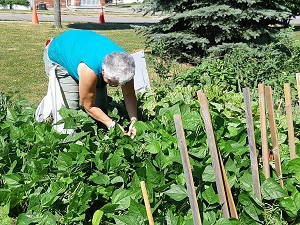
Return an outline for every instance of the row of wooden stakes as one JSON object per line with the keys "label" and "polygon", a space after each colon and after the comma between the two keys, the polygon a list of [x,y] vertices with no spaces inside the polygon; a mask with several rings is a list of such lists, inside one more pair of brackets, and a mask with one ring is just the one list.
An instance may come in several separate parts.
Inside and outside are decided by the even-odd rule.
{"label": "row of wooden stakes", "polygon": [[[211,156],[213,165],[219,199],[222,209],[222,216],[225,218],[234,218],[238,219],[238,215],[232,195],[222,158],[216,142],[212,124],[208,101],[205,93],[200,89],[197,94],[200,105]],[[272,150],[274,157],[275,167],[279,180],[280,185],[284,187],[282,176],[280,156],[276,127],[274,108],[271,87],[259,83],[258,87],[260,114],[260,123],[262,146],[263,172],[266,178],[270,178],[269,150],[266,108],[268,112],[270,130],[272,142]],[[176,131],[182,162],[189,200],[191,208],[194,224],[198,225],[202,224],[199,210],[196,195],[192,173],[188,153],[183,126],[180,114],[175,114],[174,120]],[[254,131],[254,127],[252,115],[250,92],[249,88],[243,88],[244,101],[247,125],[247,130],[252,173],[252,181],[255,195],[261,200],[260,184],[256,146]],[[290,85],[284,83],[285,109],[287,121],[289,146],[290,150],[290,159],[296,158],[294,130],[292,112],[292,105]],[[147,193],[145,182],[141,181],[141,187],[147,214],[150,225],[154,225],[154,221]],[[299,108],[300,110],[300,73],[296,74]]]}

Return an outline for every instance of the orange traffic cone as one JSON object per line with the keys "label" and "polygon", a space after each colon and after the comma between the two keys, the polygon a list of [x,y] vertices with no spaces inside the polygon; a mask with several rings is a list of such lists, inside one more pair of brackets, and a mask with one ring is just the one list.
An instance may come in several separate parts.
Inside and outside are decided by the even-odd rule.
{"label": "orange traffic cone", "polygon": [[37,17],[36,5],[33,6],[32,22],[34,24],[39,24],[38,15]]}
{"label": "orange traffic cone", "polygon": [[99,23],[105,23],[104,15],[104,11],[102,6],[99,19]]}

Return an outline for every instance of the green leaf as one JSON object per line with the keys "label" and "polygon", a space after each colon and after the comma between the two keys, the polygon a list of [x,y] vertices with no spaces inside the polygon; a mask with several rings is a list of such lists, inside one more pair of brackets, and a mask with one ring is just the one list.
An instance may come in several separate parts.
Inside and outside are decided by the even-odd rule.
{"label": "green leaf", "polygon": [[202,177],[203,181],[210,182],[215,182],[215,179],[213,167],[212,165],[207,165],[204,170]]}
{"label": "green leaf", "polygon": [[169,210],[168,210],[165,218],[167,223],[167,225],[176,225],[178,224],[178,220],[176,216],[174,216],[172,212]]}
{"label": "green leaf", "polygon": [[14,189],[22,186],[21,181],[22,183],[22,179],[20,175],[16,174],[11,174],[9,175],[4,175],[3,177],[6,184],[9,188],[10,189]]}
{"label": "green leaf", "polygon": [[157,154],[161,149],[161,140],[155,140],[151,142],[146,145],[145,150],[151,153],[152,154]]}
{"label": "green leaf", "polygon": [[243,175],[240,178],[240,184],[241,188],[247,191],[248,192],[249,192],[253,191],[252,176],[248,171],[245,171]]}
{"label": "green leaf", "polygon": [[210,204],[213,204],[219,202],[218,194],[216,194],[212,186],[208,186],[210,187],[208,188],[202,193],[202,197]]}
{"label": "green leaf", "polygon": [[104,174],[101,174],[97,172],[95,173],[94,173],[90,176],[89,180],[93,181],[95,184],[102,185],[106,185],[110,183],[110,179],[108,175]]}
{"label": "green leaf", "polygon": [[185,130],[196,131],[199,125],[203,124],[202,121],[202,119],[200,113],[196,111],[193,111],[182,115],[182,119],[183,127]]}
{"label": "green leaf", "polygon": [[225,146],[224,150],[228,153],[233,153],[237,156],[240,156],[249,151],[249,148],[244,146],[243,143],[231,141],[227,141],[225,145]]}
{"label": "green leaf", "polygon": [[119,205],[118,209],[123,209],[121,210],[128,209],[130,205],[130,203],[131,198],[133,199],[137,198],[135,197],[141,194],[137,192],[132,190],[118,189],[112,194],[112,199],[111,203],[113,204],[117,204]]}
{"label": "green leaf", "polygon": [[114,213],[115,209],[117,209],[118,205],[119,204],[114,204],[108,203],[104,205],[101,209],[104,213]]}
{"label": "green leaf", "polygon": [[71,167],[73,163],[72,164],[72,159],[68,154],[63,152],[59,152],[57,162],[57,166],[59,170],[66,171]]}
{"label": "green leaf", "polygon": [[228,137],[236,137],[238,133],[237,131],[237,127],[235,126],[230,126],[230,124],[227,128],[229,133],[227,136]]}
{"label": "green leaf", "polygon": [[92,225],[99,225],[101,221],[102,217],[104,213],[102,210],[96,210],[93,216],[92,221]]}
{"label": "green leaf", "polygon": [[222,104],[211,102],[210,101],[210,105],[213,106],[211,107],[217,110],[219,112],[223,111],[223,107],[224,108]]}
{"label": "green leaf", "polygon": [[114,216],[114,217],[116,224],[123,225],[139,225],[144,224],[144,219],[141,215],[133,213],[127,213],[126,215],[118,216]]}
{"label": "green leaf", "polygon": [[35,219],[31,217],[33,216],[29,215],[28,215],[24,213],[23,213],[18,216],[16,225],[30,225],[35,222]]}
{"label": "green leaf", "polygon": [[176,201],[180,201],[188,197],[188,194],[186,188],[182,187],[184,186],[176,185],[171,185],[171,188],[167,191],[164,193],[166,194],[171,198],[175,200]]}
{"label": "green leaf", "polygon": [[9,203],[1,207],[1,213],[5,214],[3,215],[8,215],[9,213],[10,208],[10,204]]}
{"label": "green leaf", "polygon": [[117,176],[111,180],[111,184],[124,183],[124,181],[123,177],[119,176]]}
{"label": "green leaf", "polygon": [[41,205],[44,206],[50,206],[60,197],[57,194],[57,192],[52,192],[48,193],[45,193],[41,195],[40,196]]}
{"label": "green leaf", "polygon": [[80,139],[87,136],[89,133],[87,132],[79,132],[81,133],[76,133],[72,135],[68,135],[63,141],[63,143],[70,143],[75,142]]}
{"label": "green leaf", "polygon": [[196,157],[202,159],[206,157],[209,151],[207,146],[205,146],[201,145],[201,146],[193,148],[191,148],[188,150],[188,154]]}
{"label": "green leaf", "polygon": [[140,204],[136,201],[132,199],[130,201],[129,213],[134,214],[136,214],[143,217],[145,219],[147,219],[147,214],[146,209],[144,205]]}
{"label": "green leaf", "polygon": [[239,225],[241,224],[240,221],[236,220],[238,219],[231,218],[229,219],[223,218],[219,219],[215,224],[216,225]]}
{"label": "green leaf", "polygon": [[156,166],[161,170],[165,169],[167,166],[172,164],[172,162],[169,157],[170,156],[163,155],[165,154],[161,151],[159,151],[155,158],[155,166]]}
{"label": "green leaf", "polygon": [[124,155],[123,149],[117,149],[112,155],[110,160],[109,158],[109,170],[112,171],[113,171],[119,168],[119,165],[120,167],[124,159],[123,157]]}
{"label": "green leaf", "polygon": [[162,173],[158,172],[154,166],[153,167],[152,163],[147,160],[146,163],[146,173],[147,179],[146,183],[153,185],[153,187],[159,187],[165,183],[165,177]]}
{"label": "green leaf", "polygon": [[173,115],[182,113],[180,111],[180,104],[176,104],[171,107],[167,108],[161,108],[159,111],[159,115],[162,116],[167,116],[167,117],[170,121],[173,120]]}
{"label": "green leaf", "polygon": [[300,193],[298,192],[294,192],[292,196],[286,197],[280,201],[280,206],[284,208],[289,216],[291,218],[295,218],[299,216],[300,216]]}
{"label": "green leaf", "polygon": [[0,188],[0,203],[6,203],[6,202],[10,195],[11,191],[8,189]]}
{"label": "green leaf", "polygon": [[47,211],[42,214],[42,218],[40,219],[39,220],[39,224],[44,225],[56,225],[57,223],[56,224],[56,219],[54,215],[51,212]]}
{"label": "green leaf", "polygon": [[261,190],[263,199],[270,200],[272,200],[286,197],[288,196],[287,194],[282,188],[279,184],[280,183],[276,182],[273,178],[267,178],[263,183],[261,187]]}
{"label": "green leaf", "polygon": [[134,126],[136,127],[137,131],[137,136],[139,136],[145,133],[147,131],[152,129],[148,126],[148,125],[147,123],[140,121],[136,121],[138,122],[135,122]]}
{"label": "green leaf", "polygon": [[262,216],[263,212],[262,210],[255,205],[254,204],[250,204],[246,206],[245,207],[244,209],[247,214],[254,220],[258,222],[260,222],[260,220],[259,216]]}
{"label": "green leaf", "polygon": [[292,173],[296,174],[300,172],[300,158],[296,158],[291,160],[290,159],[287,163],[283,163],[282,168],[282,172],[285,173]]}

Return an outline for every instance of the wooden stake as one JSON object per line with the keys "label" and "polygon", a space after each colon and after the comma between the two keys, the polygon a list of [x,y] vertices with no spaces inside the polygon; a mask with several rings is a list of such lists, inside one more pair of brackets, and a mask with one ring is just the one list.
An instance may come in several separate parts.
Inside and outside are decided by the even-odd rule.
{"label": "wooden stake", "polygon": [[226,194],[227,201],[229,208],[230,217],[232,217],[238,219],[238,215],[237,213],[235,204],[233,198],[229,183],[227,177],[225,169],[220,152],[219,150],[218,152],[218,156],[220,163],[221,169],[223,180],[225,190]]}
{"label": "wooden stake", "polygon": [[285,107],[287,120],[288,132],[288,136],[290,152],[290,158],[292,159],[296,158],[295,140],[294,135],[294,130],[292,113],[291,96],[290,86],[287,82],[286,84],[284,84],[285,103]]}
{"label": "wooden stake", "polygon": [[276,126],[274,112],[273,100],[272,95],[272,91],[270,86],[266,86],[265,89],[266,93],[266,97],[268,109],[269,118],[270,124],[270,128],[272,140],[273,153],[274,157],[275,165],[275,169],[278,175],[280,184],[283,188],[283,183],[281,166],[280,155],[278,144],[278,140]]}
{"label": "wooden stake", "polygon": [[174,114],[174,119],[176,130],[178,142],[178,145],[180,150],[182,161],[186,183],[188,194],[189,200],[191,207],[193,219],[195,225],[202,225],[198,206],[196,194],[191,169],[188,153],[186,145],[185,137],[181,118],[180,114],[176,114],[175,116]]}
{"label": "wooden stake", "polygon": [[219,199],[222,206],[222,213],[223,217],[228,218],[233,217],[238,218],[235,206],[232,195],[227,178],[223,163],[221,159],[220,153],[217,147],[210,116],[209,107],[207,98],[205,94],[201,89],[197,93],[201,108],[203,118],[205,126],[210,152],[212,159],[212,165],[213,165],[216,182]]}
{"label": "wooden stake", "polygon": [[149,222],[149,225],[154,225],[154,222],[152,214],[151,207],[149,202],[148,195],[145,183],[144,181],[141,181],[140,184],[142,191],[143,196],[145,205],[148,218]]}
{"label": "wooden stake", "polygon": [[248,139],[250,151],[250,156],[252,172],[252,180],[255,194],[258,199],[261,200],[261,195],[260,182],[259,175],[257,158],[256,149],[256,144],[255,140],[254,129],[252,113],[250,97],[250,92],[249,88],[243,88],[244,100],[247,125],[247,127]]}
{"label": "wooden stake", "polygon": [[259,84],[258,87],[259,100],[260,116],[260,122],[261,134],[262,148],[263,168],[264,174],[266,178],[269,178],[270,176],[269,155],[268,146],[267,121],[266,118],[266,112],[265,93],[265,89],[263,84]]}

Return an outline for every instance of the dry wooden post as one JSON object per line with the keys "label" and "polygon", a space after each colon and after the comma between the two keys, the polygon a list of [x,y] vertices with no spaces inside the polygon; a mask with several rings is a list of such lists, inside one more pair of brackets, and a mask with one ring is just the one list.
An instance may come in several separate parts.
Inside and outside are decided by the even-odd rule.
{"label": "dry wooden post", "polygon": [[238,219],[238,215],[237,213],[235,204],[233,198],[229,183],[227,177],[225,169],[220,152],[221,151],[218,151],[218,155],[220,163],[222,175],[223,177],[224,186],[226,194],[227,200],[227,201],[229,208],[230,217],[232,217]]}
{"label": "dry wooden post", "polygon": [[292,113],[291,96],[290,85],[287,83],[284,84],[285,103],[285,107],[287,120],[288,132],[288,136],[290,152],[290,158],[292,159],[296,158],[295,140],[294,135],[294,130]]}
{"label": "dry wooden post", "polygon": [[143,196],[145,205],[148,218],[149,222],[149,225],[154,225],[154,222],[151,209],[148,197],[148,195],[145,183],[144,181],[141,181],[140,184],[142,191]]}
{"label": "dry wooden post", "polygon": [[202,90],[198,90],[197,94],[200,104],[203,118],[205,126],[210,152],[212,159],[212,165],[213,165],[216,182],[219,199],[222,206],[222,213],[223,217],[228,218],[232,217],[237,218],[238,217],[232,195],[229,185],[224,167],[219,151],[217,147],[210,116],[209,107],[207,98],[205,94]]}
{"label": "dry wooden post", "polygon": [[272,95],[272,91],[270,86],[266,86],[265,89],[266,93],[266,97],[268,109],[269,118],[271,135],[272,139],[272,145],[274,158],[275,164],[275,169],[277,173],[279,178],[280,184],[283,188],[283,183],[281,166],[280,155],[278,144],[278,140],[276,126],[274,112],[273,100]]}
{"label": "dry wooden post", "polygon": [[259,100],[260,116],[260,122],[261,134],[262,148],[263,168],[264,174],[266,178],[269,178],[270,176],[269,155],[268,148],[268,138],[267,127],[266,112],[265,93],[265,88],[263,84],[259,84],[258,87]]}
{"label": "dry wooden post", "polygon": [[174,119],[176,130],[178,142],[178,144],[180,151],[184,172],[188,194],[189,200],[191,207],[193,219],[195,225],[201,225],[201,219],[198,205],[196,195],[191,169],[188,153],[186,145],[185,136],[184,132],[181,118],[180,114],[176,114],[175,116],[174,114]]}
{"label": "dry wooden post", "polygon": [[260,182],[259,175],[257,158],[256,149],[256,144],[255,140],[254,129],[252,113],[250,97],[250,92],[249,88],[243,88],[244,100],[247,125],[247,127],[248,139],[250,151],[250,156],[252,172],[252,180],[255,194],[258,199],[261,200],[261,195]]}
{"label": "dry wooden post", "polygon": [[298,99],[299,109],[300,107],[300,73],[296,73],[297,88],[298,92]]}

